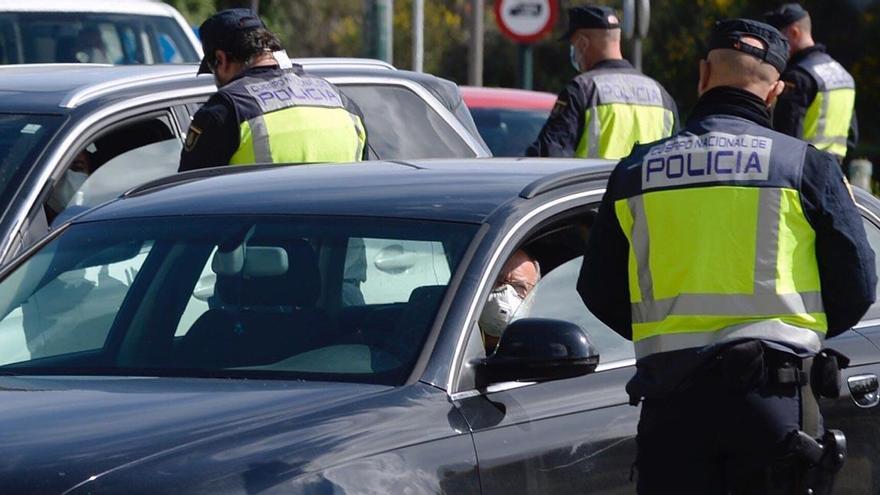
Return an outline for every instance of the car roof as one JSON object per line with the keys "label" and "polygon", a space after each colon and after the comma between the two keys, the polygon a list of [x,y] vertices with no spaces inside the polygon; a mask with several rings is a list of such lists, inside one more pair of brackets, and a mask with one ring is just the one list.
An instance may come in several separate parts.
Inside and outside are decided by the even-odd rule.
{"label": "car roof", "polygon": [[170,17],[174,15],[174,8],[156,0],[79,0],[75,1],[67,0],[0,0],[0,12],[86,12],[161,16]]}
{"label": "car roof", "polygon": [[[117,98],[130,98],[144,93],[146,88],[153,91],[203,86],[213,88],[214,82],[210,74],[196,76],[196,64],[138,65],[75,64],[18,64],[14,65],[0,65],[0,112],[41,113],[65,113],[85,102],[104,97]],[[306,58],[294,60],[307,70],[318,75],[369,74],[397,77],[399,72],[387,63],[375,60],[347,58],[343,59]]]}
{"label": "car roof", "polygon": [[527,198],[572,184],[605,178],[614,165],[613,161],[576,159],[496,158],[492,159],[448,159],[285,166],[222,167],[179,174],[140,186],[119,199],[79,217],[76,221],[87,221],[134,217],[222,214],[289,214],[390,217],[480,223],[499,207],[518,198]]}
{"label": "car roof", "polygon": [[461,86],[461,94],[466,104],[471,108],[491,108],[551,110],[557,98],[553,93],[509,88],[497,88],[466,86]]}

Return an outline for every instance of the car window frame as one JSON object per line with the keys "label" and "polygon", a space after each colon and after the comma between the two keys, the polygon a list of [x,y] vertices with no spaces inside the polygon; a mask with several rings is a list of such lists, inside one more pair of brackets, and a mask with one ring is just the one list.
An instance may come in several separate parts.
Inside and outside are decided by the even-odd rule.
{"label": "car window frame", "polygon": [[[129,112],[124,112],[115,117],[99,123],[94,127],[80,134],[77,140],[66,150],[61,159],[55,162],[48,182],[44,181],[39,189],[46,190],[31,207],[31,215],[43,208],[58,181],[70,167],[72,161],[80,151],[96,140],[130,125],[153,120],[162,120],[168,126],[173,138],[178,140],[182,146],[183,140],[178,123],[173,113],[171,106],[166,105],[161,107]],[[120,156],[133,150],[128,150],[115,156]]]}
{"label": "car window frame", "polygon": [[[567,189],[559,194],[548,195],[547,199],[531,208],[515,221],[513,226],[506,229],[501,239],[491,250],[490,261],[483,266],[477,278],[476,289],[459,327],[454,352],[447,371],[445,383],[437,385],[445,389],[452,400],[490,393],[497,391],[497,387],[491,387],[487,390],[478,390],[461,382],[469,365],[466,354],[469,348],[468,343],[472,338],[471,334],[479,331],[475,322],[492,289],[492,283],[500,272],[504,262],[528,237],[536,227],[566,212],[600,202],[606,188],[604,184],[597,187],[590,187],[587,183],[586,191],[584,185]],[[595,372],[597,373],[635,365],[635,359],[626,359],[608,363],[600,363]],[[531,381],[522,383],[500,384],[506,389],[532,385]],[[537,196],[534,200],[540,200],[542,196]]]}

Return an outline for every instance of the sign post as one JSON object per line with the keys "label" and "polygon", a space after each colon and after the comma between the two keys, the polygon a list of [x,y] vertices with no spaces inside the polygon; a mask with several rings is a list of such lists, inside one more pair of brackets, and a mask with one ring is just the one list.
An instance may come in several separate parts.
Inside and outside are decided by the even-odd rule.
{"label": "sign post", "polygon": [[518,81],[523,89],[532,89],[533,76],[532,72],[533,44],[541,39],[552,30],[558,17],[558,0],[494,0],[494,12],[500,31],[507,37],[519,44],[519,74]]}

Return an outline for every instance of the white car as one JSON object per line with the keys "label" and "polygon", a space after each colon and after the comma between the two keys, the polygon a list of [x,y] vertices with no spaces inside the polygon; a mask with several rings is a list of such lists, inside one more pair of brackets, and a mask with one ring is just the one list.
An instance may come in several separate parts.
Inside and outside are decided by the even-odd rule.
{"label": "white car", "polygon": [[49,63],[157,64],[198,62],[201,58],[201,45],[195,33],[178,11],[171,6],[155,0],[0,0],[0,64]]}

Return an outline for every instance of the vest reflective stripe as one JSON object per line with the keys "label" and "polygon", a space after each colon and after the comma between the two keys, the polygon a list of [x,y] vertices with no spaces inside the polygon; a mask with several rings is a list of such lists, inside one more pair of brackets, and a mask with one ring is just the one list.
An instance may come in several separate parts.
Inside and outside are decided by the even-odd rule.
{"label": "vest reflective stripe", "polygon": [[665,106],[671,104],[664,99],[664,91],[655,81],[637,72],[619,72],[598,70],[589,74],[584,80],[590,89],[585,90],[591,95],[591,100],[584,114],[584,132],[575,151],[575,156],[594,158],[619,159],[629,154],[634,144],[651,142],[670,136],[674,125],[674,112]]}
{"label": "vest reflective stripe", "polygon": [[855,100],[855,86],[853,78],[841,65],[826,54],[820,52],[811,55],[797,64],[807,71],[817,81],[817,95],[807,110],[803,124],[803,139],[820,149],[842,157],[846,155],[846,140],[848,136]]}
{"label": "vest reflective stripe", "polygon": [[251,136],[253,147],[253,155],[255,163],[273,163],[269,135],[264,116],[261,115],[247,121],[251,132]]}
{"label": "vest reflective stripe", "polygon": [[822,298],[820,292],[807,292],[809,293],[779,294],[772,298],[761,295],[695,294],[683,294],[676,297],[632,304],[633,320],[641,323],[660,322],[668,316],[748,314],[767,315],[818,313],[823,311]]}
{"label": "vest reflective stripe", "polygon": [[717,322],[718,326],[716,331],[708,332],[678,332],[671,334],[662,334],[642,339],[635,347],[636,358],[640,359],[651,354],[687,349],[704,347],[715,343],[747,338],[767,339],[782,342],[788,342],[810,351],[817,352],[822,348],[823,335],[815,331],[788,324],[779,320],[770,320],[763,319],[751,322],[728,325],[721,321]]}
{"label": "vest reflective stripe", "polygon": [[230,164],[278,163],[341,162],[360,161],[365,141],[365,133],[359,118],[342,108],[310,107],[287,107],[286,108],[255,117],[240,124],[240,143],[239,148],[230,160]]}
{"label": "vest reflective stripe", "polygon": [[615,202],[615,213],[630,245],[630,285],[633,325],[633,339],[640,354],[647,355],[657,348],[682,349],[715,342],[724,337],[729,329],[747,325],[752,333],[760,327],[770,332],[757,337],[773,339],[778,337],[773,325],[754,326],[756,322],[774,322],[790,334],[790,328],[798,329],[798,335],[824,335],[827,325],[822,303],[815,252],[815,234],[804,216],[797,191],[781,188],[716,185],[704,187],[651,191]]}
{"label": "vest reflective stripe", "polygon": [[671,111],[662,107],[642,105],[631,105],[619,103],[611,103],[588,108],[584,114],[585,131],[578,144],[575,156],[585,158],[619,159],[629,154],[634,144],[652,142],[669,136],[672,131],[674,117]]}

